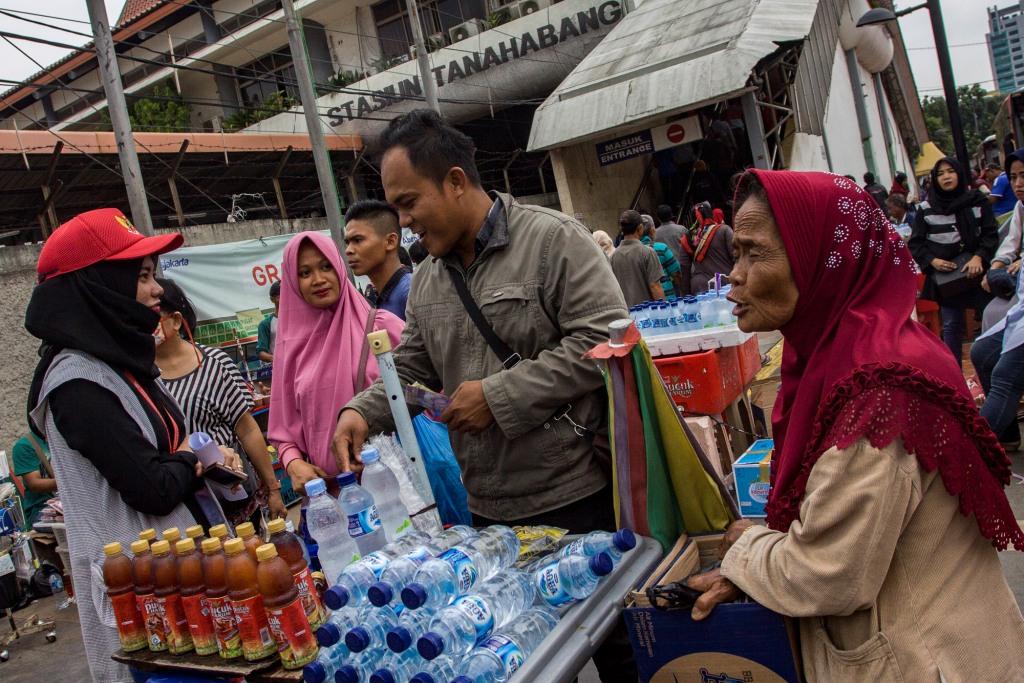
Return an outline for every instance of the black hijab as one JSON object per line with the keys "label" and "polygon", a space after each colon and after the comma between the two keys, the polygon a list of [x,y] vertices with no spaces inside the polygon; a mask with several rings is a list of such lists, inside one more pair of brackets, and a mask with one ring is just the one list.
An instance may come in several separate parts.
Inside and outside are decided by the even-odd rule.
{"label": "black hijab", "polygon": [[160,374],[155,365],[155,342],[153,333],[160,320],[159,314],[136,301],[136,290],[142,260],[106,261],[44,281],[35,287],[27,308],[25,328],[44,343],[31,385],[28,407],[32,411],[38,402],[43,378],[55,356],[63,349],[76,349],[94,356],[117,370],[129,372],[144,384],[150,384]]}
{"label": "black hijab", "polygon": [[[956,226],[961,238],[962,243],[967,251],[974,251],[977,247],[980,236],[978,222],[972,208],[983,205],[988,201],[981,192],[970,188],[965,172],[957,160],[950,157],[944,157],[935,164],[930,175],[931,182],[928,198],[929,203],[937,213],[957,216]],[[956,172],[958,179],[957,186],[951,190],[943,190],[938,181],[939,166],[945,162]]]}

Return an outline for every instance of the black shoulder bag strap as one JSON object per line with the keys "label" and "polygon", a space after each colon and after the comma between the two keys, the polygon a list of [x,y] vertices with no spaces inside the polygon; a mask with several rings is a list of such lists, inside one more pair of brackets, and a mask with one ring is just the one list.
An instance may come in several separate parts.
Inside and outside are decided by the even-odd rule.
{"label": "black shoulder bag strap", "polygon": [[[468,288],[465,277],[452,266],[445,264],[446,269],[457,293],[466,311],[489,347],[499,359],[506,370],[510,370],[522,361],[522,356],[501,339],[487,320],[478,306]],[[590,429],[573,421],[569,414],[572,409],[572,403],[567,403],[556,411],[553,417],[556,421],[565,418],[572,426],[577,435],[581,437],[588,437],[593,433]]]}

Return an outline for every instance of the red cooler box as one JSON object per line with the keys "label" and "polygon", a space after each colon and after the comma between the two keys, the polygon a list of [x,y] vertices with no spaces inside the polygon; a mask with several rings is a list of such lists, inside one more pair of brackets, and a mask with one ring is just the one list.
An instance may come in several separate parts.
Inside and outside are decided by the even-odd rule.
{"label": "red cooler box", "polygon": [[723,412],[728,405],[737,398],[745,385],[744,374],[741,367],[740,351],[751,341],[756,354],[757,348],[756,336],[743,345],[719,348],[701,352],[654,358],[654,363],[662,376],[676,405],[690,413],[717,415]]}
{"label": "red cooler box", "polygon": [[742,387],[745,387],[753,381],[761,368],[761,355],[757,337],[755,334],[737,347],[742,381]]}

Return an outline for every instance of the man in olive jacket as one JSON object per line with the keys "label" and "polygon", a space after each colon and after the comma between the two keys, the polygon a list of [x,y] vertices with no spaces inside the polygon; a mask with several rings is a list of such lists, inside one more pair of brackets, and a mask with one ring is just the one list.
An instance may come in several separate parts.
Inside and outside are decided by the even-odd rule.
{"label": "man in olive jacket", "polygon": [[[581,356],[607,337],[608,324],[629,314],[607,259],[581,223],[557,211],[517,203],[510,195],[484,192],[474,161],[474,142],[429,110],[416,110],[392,122],[380,140],[382,181],[387,199],[399,212],[401,225],[415,232],[430,256],[416,271],[408,300],[406,326],[394,359],[404,385],[419,382],[452,398],[441,419],[450,428],[453,447],[461,467],[475,524],[553,524],[577,533],[615,528],[607,449],[607,399],[599,366]],[[358,467],[357,456],[369,433],[394,429],[385,390],[379,382],[352,399],[340,414],[333,446],[342,471]],[[494,332],[517,355],[500,359],[471,319],[454,285],[453,276],[462,280]],[[636,680],[628,650],[608,663],[597,660],[605,681]]]}

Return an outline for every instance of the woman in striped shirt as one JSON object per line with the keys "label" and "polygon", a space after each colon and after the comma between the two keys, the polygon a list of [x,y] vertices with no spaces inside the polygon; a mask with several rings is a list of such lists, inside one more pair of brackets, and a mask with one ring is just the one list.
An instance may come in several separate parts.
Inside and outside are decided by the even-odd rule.
{"label": "woman in striped shirt", "polygon": [[[943,340],[959,364],[962,359],[962,347],[966,330],[965,309],[971,308],[980,313],[989,299],[981,287],[981,278],[987,270],[999,244],[998,228],[989,202],[980,192],[969,188],[966,177],[956,160],[947,157],[939,161],[932,170],[928,200],[919,205],[908,245],[917,264],[927,276],[922,298],[937,301],[940,305],[943,324]],[[970,289],[954,296],[943,297],[935,281],[935,274],[951,272],[959,268],[971,281]]]}
{"label": "woman in striped shirt", "polygon": [[251,520],[259,529],[260,506],[268,504],[273,517],[285,517],[286,511],[280,492],[280,482],[276,479],[262,432],[250,413],[253,406],[252,395],[233,361],[222,350],[195,343],[185,338],[196,325],[196,315],[191,304],[179,286],[171,280],[159,279],[164,291],[160,301],[162,341],[158,338],[156,360],[164,385],[178,403],[185,417],[188,434],[203,430],[218,444],[232,447],[240,454],[249,478],[244,487],[247,497],[235,501],[221,498],[220,502],[228,519],[234,524]]}

